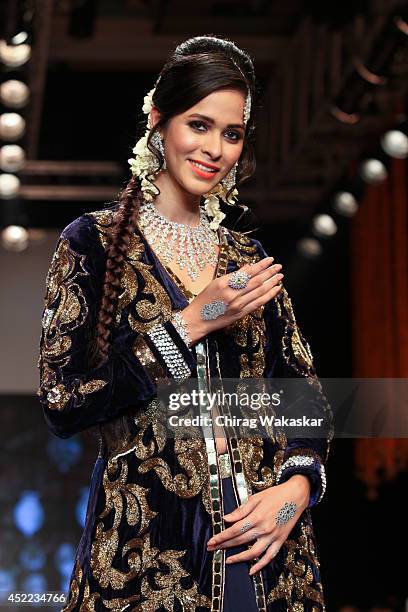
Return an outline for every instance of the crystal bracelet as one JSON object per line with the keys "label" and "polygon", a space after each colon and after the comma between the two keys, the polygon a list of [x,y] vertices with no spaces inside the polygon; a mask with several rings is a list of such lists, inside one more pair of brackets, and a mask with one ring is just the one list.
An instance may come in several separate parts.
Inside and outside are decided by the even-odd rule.
{"label": "crystal bracelet", "polygon": [[318,466],[321,485],[322,491],[316,503],[319,503],[323,497],[326,489],[326,475],[324,466],[321,463],[310,456],[298,455],[293,455],[286,460],[282,465],[278,471],[276,478],[276,483],[279,484],[279,482],[282,477],[284,471],[292,467],[310,467],[316,462]]}
{"label": "crystal bracelet", "polygon": [[188,348],[190,348],[192,344],[192,341],[188,332],[187,323],[184,318],[181,312],[179,311],[172,316],[171,321]]}
{"label": "crystal bracelet", "polygon": [[184,359],[181,353],[168,332],[162,323],[158,323],[148,331],[147,334],[155,345],[162,355],[168,369],[173,377],[178,380],[183,380],[187,378],[191,375],[191,371]]}

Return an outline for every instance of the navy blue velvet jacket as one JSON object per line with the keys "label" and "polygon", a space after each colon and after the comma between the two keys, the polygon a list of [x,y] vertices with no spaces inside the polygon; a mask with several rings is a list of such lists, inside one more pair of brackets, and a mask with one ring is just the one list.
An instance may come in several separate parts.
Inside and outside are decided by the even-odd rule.
{"label": "navy blue velvet jacket", "polygon": [[[259,610],[324,610],[324,599],[310,509],[322,496],[322,469],[327,459],[332,432],[330,410],[315,375],[310,349],[297,325],[289,296],[284,288],[277,297],[227,328],[209,334],[190,350],[170,320],[174,311],[183,309],[194,297],[171,270],[160,262],[137,226],[127,253],[109,360],[97,368],[89,365],[106,265],[107,240],[116,207],[81,215],[66,227],[59,238],[47,277],[39,360],[40,382],[38,393],[48,427],[62,439],[96,425],[101,444],[92,477],[85,529],[79,544],[70,583],[69,603],[64,610],[222,610],[225,551],[209,552],[205,545],[210,536],[225,528],[222,517],[222,496],[217,465],[202,438],[182,440],[163,438],[155,416],[158,380],[172,377],[165,361],[147,332],[156,322],[162,322],[190,369],[192,378],[204,385],[202,373],[219,378],[264,378],[309,377],[312,382],[302,400],[308,404],[308,415],[324,417],[329,425],[326,436],[318,439],[290,438],[277,431],[269,437],[248,437],[227,440],[239,505],[247,496],[277,484],[277,474],[289,458],[310,457],[307,464],[296,463],[280,472],[280,483],[295,473],[307,474],[311,483],[310,506],[302,513],[277,556],[253,577]],[[221,247],[216,273],[218,277],[267,256],[259,241],[219,226]]]}

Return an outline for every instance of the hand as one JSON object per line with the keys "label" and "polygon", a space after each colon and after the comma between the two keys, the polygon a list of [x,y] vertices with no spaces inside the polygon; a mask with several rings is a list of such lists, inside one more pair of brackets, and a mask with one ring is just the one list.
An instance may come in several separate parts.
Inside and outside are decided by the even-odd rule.
{"label": "hand", "polygon": [[[300,474],[295,474],[284,483],[269,488],[261,492],[251,495],[246,503],[240,506],[230,513],[224,516],[225,521],[235,523],[210,539],[207,544],[207,549],[211,551],[220,548],[228,548],[255,541],[251,548],[238,554],[233,555],[227,558],[226,563],[254,560],[260,558],[251,568],[250,575],[261,569],[275,557],[302,513],[309,503],[310,487],[310,482],[307,476]],[[285,502],[295,502],[297,508],[294,516],[284,524],[277,524],[276,517],[280,509],[284,506]],[[242,534],[239,529],[247,522],[251,523],[251,528]]]}
{"label": "hand", "polygon": [[[267,257],[254,264],[246,264],[238,270],[247,272],[252,276],[244,289],[236,290],[229,287],[228,282],[233,273],[227,274],[210,282],[182,312],[184,318],[187,324],[190,337],[193,344],[203,336],[215,330],[227,327],[272,299],[278,294],[281,289],[280,282],[284,275],[280,271],[282,267],[280,264],[272,265],[273,257]],[[222,300],[228,305],[225,313],[212,320],[202,320],[201,308],[214,300]]]}

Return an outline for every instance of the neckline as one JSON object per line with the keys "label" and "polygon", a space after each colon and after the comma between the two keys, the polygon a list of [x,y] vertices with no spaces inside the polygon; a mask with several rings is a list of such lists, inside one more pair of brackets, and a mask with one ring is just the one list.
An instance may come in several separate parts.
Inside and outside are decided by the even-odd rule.
{"label": "neckline", "polygon": [[[136,223],[139,232],[152,257],[163,272],[173,284],[175,284],[187,300],[189,302],[194,299],[197,295],[187,288],[183,282],[179,277],[172,269],[162,262],[147,240],[139,224]],[[226,228],[219,226],[217,233],[219,241],[219,250],[216,267],[215,268],[213,277],[210,282],[225,273],[227,265],[226,247],[229,245],[226,236]]]}

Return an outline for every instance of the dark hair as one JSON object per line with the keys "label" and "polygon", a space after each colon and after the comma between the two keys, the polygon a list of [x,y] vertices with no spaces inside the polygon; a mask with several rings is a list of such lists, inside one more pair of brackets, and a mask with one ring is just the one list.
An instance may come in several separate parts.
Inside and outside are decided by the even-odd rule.
{"label": "dark hair", "polygon": [[[255,100],[258,93],[253,64],[249,55],[238,47],[230,40],[213,35],[193,37],[183,42],[172,52],[161,70],[152,100],[161,115],[160,119],[150,132],[147,143],[149,148],[157,157],[161,167],[164,161],[159,151],[151,142],[153,133],[166,125],[173,116],[183,113],[211,93],[222,88],[237,89],[246,95],[249,88],[252,104],[250,116],[246,126],[243,147],[237,170],[237,186],[254,174],[256,165],[253,144],[253,135],[255,128]],[[106,270],[98,318],[93,359],[104,361],[109,354],[111,330],[114,324],[124,261],[143,198],[143,194],[138,177],[133,176],[118,196],[118,207],[112,231],[108,232],[107,261]],[[146,130],[146,116],[139,128]]]}

